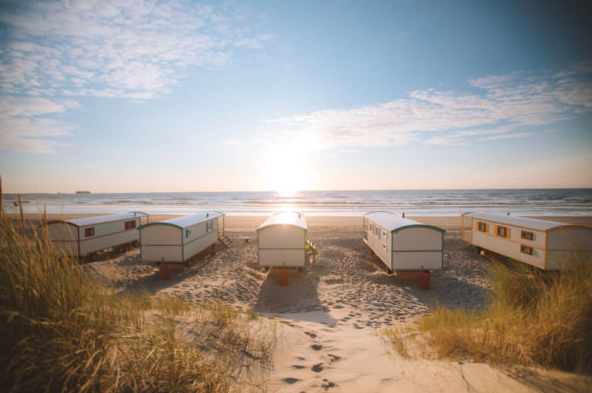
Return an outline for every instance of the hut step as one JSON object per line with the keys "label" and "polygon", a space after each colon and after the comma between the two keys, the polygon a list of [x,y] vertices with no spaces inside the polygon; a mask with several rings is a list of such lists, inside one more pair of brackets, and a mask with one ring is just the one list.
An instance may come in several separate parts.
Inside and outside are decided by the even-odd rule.
{"label": "hut step", "polygon": [[231,245],[232,241],[228,236],[224,235],[222,236],[220,236],[219,239],[220,243],[224,245],[224,246],[228,248]]}

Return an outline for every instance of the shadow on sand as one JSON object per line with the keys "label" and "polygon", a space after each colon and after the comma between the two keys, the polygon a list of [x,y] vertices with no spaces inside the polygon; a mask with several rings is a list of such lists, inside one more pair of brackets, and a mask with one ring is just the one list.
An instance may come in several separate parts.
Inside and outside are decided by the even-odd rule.
{"label": "shadow on sand", "polygon": [[280,277],[279,270],[270,270],[264,282],[262,283],[254,308],[257,312],[273,314],[326,310],[326,308],[322,305],[317,292],[318,278],[310,274],[306,271],[290,273],[287,286],[280,286]]}

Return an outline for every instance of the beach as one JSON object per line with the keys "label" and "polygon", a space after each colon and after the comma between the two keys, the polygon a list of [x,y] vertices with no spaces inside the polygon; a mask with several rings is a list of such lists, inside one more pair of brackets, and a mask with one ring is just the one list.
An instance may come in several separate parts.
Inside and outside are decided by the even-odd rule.
{"label": "beach", "polygon": [[[217,243],[214,255],[201,255],[193,259],[187,268],[170,271],[169,280],[161,281],[154,263],[141,263],[137,247],[122,254],[107,250],[98,254],[95,261],[84,265],[83,269],[91,279],[102,282],[121,294],[142,291],[157,296],[169,296],[184,299],[195,305],[222,301],[241,311],[252,311],[272,319],[278,326],[278,341],[272,367],[254,378],[258,383],[265,382],[270,391],[386,392],[395,389],[406,391],[484,391],[539,391],[538,386],[546,386],[552,383],[564,390],[582,391],[591,380],[573,374],[532,368],[508,369],[479,364],[436,360],[418,352],[401,356],[380,334],[387,327],[404,328],[413,325],[415,318],[429,312],[439,305],[455,308],[480,310],[485,304],[488,285],[485,273],[490,260],[477,254],[460,238],[460,217],[416,217],[412,219],[445,229],[444,244],[444,269],[432,272],[430,290],[421,290],[418,278],[406,279],[388,275],[385,267],[362,241],[362,217],[314,216],[307,218],[308,235],[317,247],[310,264],[304,271],[290,274],[288,286],[280,286],[278,273],[265,271],[257,266],[256,228],[265,220],[265,216],[225,216],[225,234],[233,241],[228,248]],[[553,217],[554,220],[591,225],[592,217]],[[149,221],[160,221],[173,216],[151,215]]]}

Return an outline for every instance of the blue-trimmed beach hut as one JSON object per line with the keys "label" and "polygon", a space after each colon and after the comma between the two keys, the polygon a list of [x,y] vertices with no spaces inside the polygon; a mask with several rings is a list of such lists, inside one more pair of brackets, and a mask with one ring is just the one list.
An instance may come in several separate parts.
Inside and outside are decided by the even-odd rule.
{"label": "blue-trimmed beach hut", "polygon": [[443,268],[443,235],[445,230],[435,226],[424,224],[398,216],[389,212],[376,211],[364,214],[364,241],[384,263],[389,271],[406,271],[435,270]]}
{"label": "blue-trimmed beach hut", "polygon": [[163,262],[184,263],[200,252],[215,244],[219,237],[219,218],[222,217],[222,235],[224,230],[224,214],[216,211],[208,211],[158,222],[153,222],[140,226],[141,260],[145,262]]}

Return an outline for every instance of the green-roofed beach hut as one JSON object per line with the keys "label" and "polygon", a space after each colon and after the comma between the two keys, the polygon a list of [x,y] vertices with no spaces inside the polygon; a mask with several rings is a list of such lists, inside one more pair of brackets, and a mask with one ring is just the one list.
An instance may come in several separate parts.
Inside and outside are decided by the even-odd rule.
{"label": "green-roofed beach hut", "polygon": [[443,235],[445,231],[438,227],[424,224],[398,216],[389,212],[376,211],[364,214],[364,241],[384,263],[389,271],[404,271],[437,270],[443,268]]}

